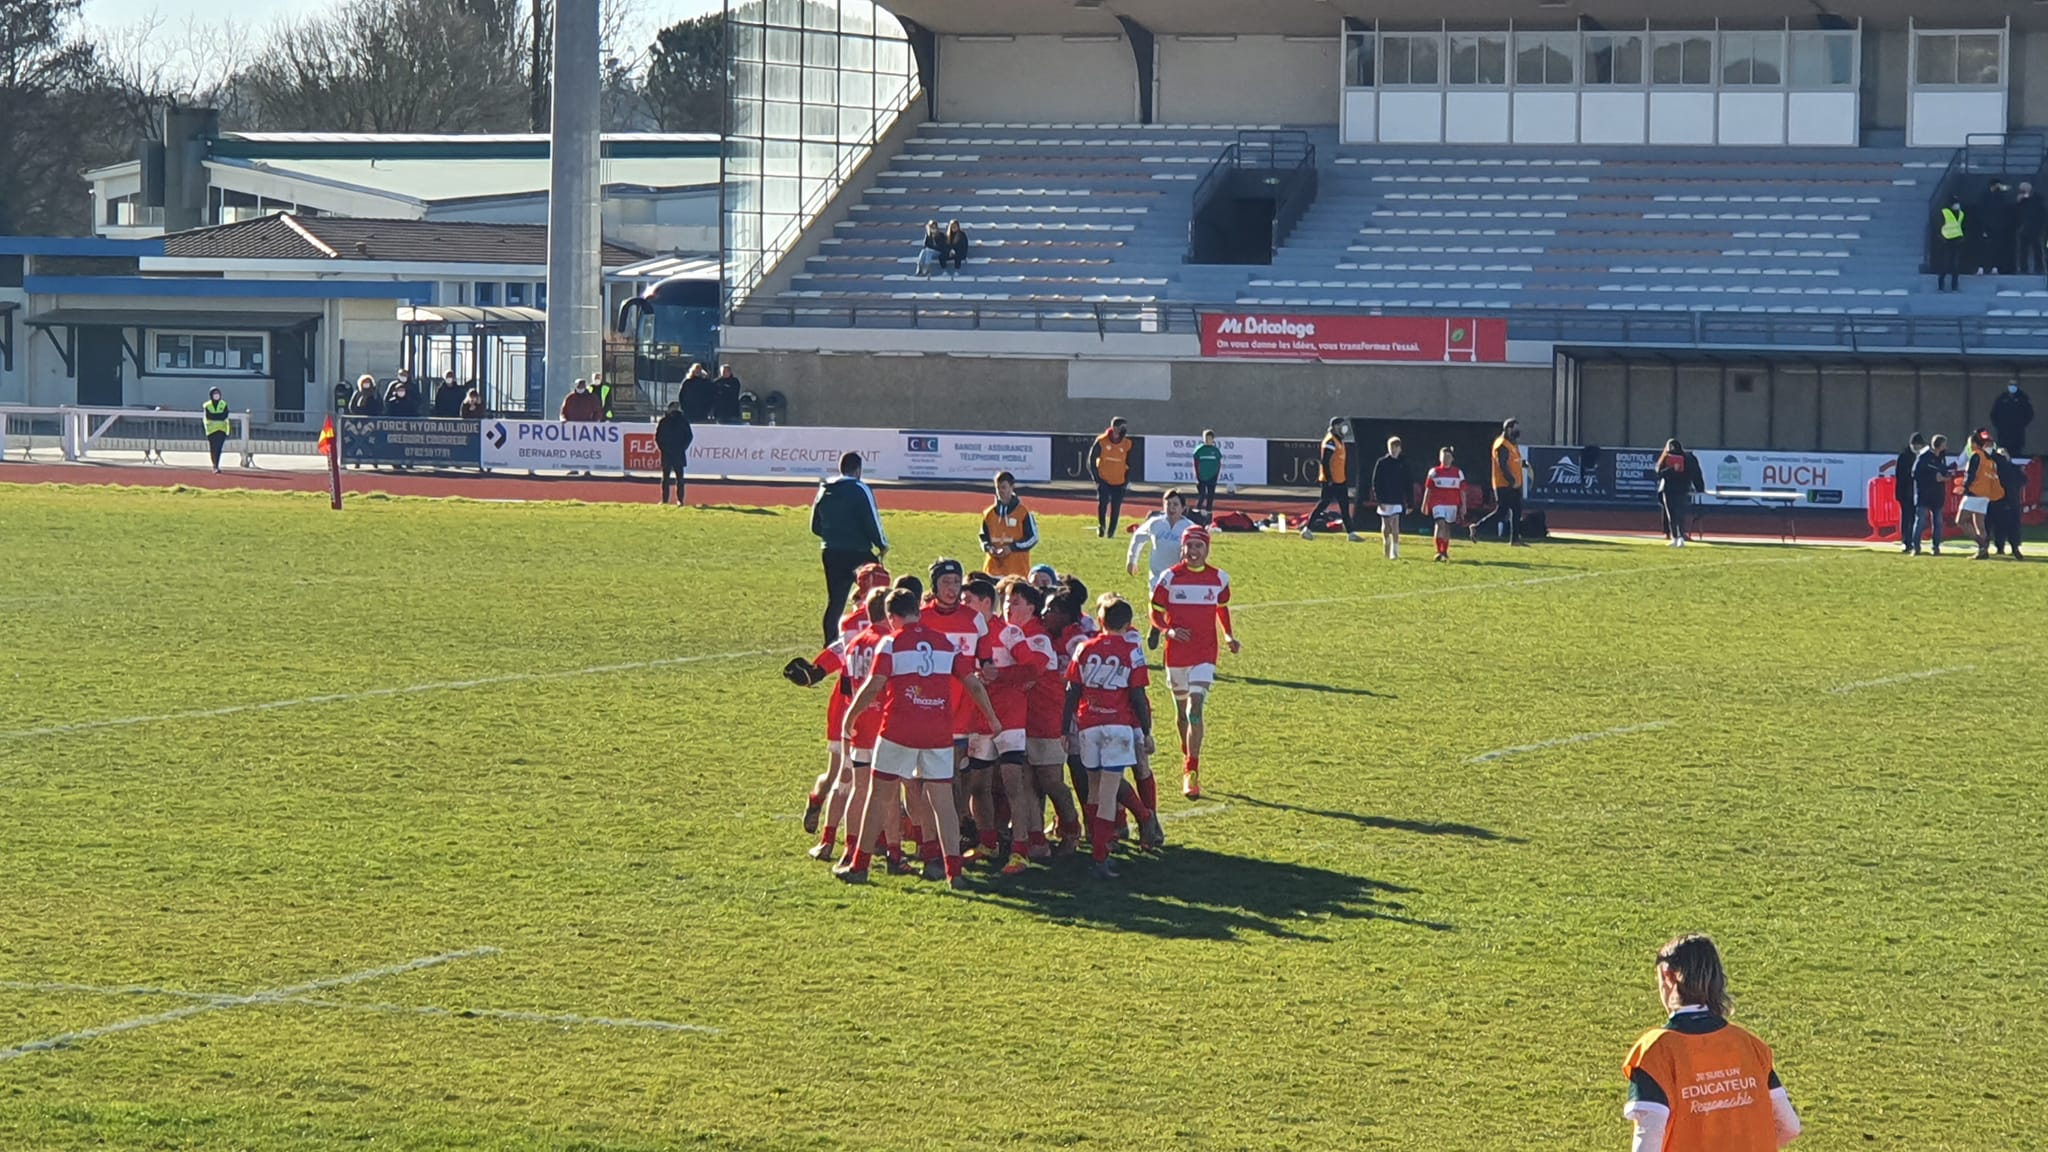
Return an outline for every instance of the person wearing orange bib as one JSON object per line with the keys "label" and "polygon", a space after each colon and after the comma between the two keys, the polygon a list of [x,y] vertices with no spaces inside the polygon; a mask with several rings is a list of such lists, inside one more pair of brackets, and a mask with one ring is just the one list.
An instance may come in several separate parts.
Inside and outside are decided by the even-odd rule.
{"label": "person wearing orange bib", "polygon": [[1105,431],[1096,438],[1091,447],[1088,459],[1089,472],[1095,481],[1098,498],[1098,537],[1113,538],[1116,533],[1121,513],[1121,506],[1128,487],[1132,442],[1124,417],[1115,417]]}
{"label": "person wearing orange bib", "polygon": [[1963,496],[1958,508],[1956,523],[1973,537],[1978,548],[1972,559],[1979,560],[1988,559],[1988,518],[1992,505],[2002,500],[2005,494],[1992,453],[1993,439],[1989,429],[1979,428],[1971,437],[1965,452]]}
{"label": "person wearing orange bib", "polygon": [[1645,1033],[1632,1047],[1622,1070],[1629,1083],[1629,1099],[1623,1115],[1636,1126],[1631,1152],[1776,1152],[1801,1135],[1801,1124],[1775,1069],[1772,1051],[1760,1038],[1728,1021],[1729,1007],[1725,973],[1716,945],[1703,934],[1672,939],[1658,954],[1656,964],[1661,1001],[1670,1014],[1666,1023]]}
{"label": "person wearing orange bib", "polygon": [[1502,434],[1493,442],[1490,461],[1495,501],[1495,508],[1470,526],[1470,535],[1476,540],[1480,528],[1504,519],[1508,526],[1510,543],[1515,546],[1525,546],[1521,531],[1524,465],[1519,446],[1521,434],[1518,420],[1511,418],[1504,421]]}
{"label": "person wearing orange bib", "polygon": [[995,501],[984,513],[980,535],[981,546],[986,556],[983,572],[997,577],[1026,575],[1031,569],[1030,554],[1039,541],[1035,517],[1022,503],[1015,490],[1015,476],[1005,469],[994,477]]}

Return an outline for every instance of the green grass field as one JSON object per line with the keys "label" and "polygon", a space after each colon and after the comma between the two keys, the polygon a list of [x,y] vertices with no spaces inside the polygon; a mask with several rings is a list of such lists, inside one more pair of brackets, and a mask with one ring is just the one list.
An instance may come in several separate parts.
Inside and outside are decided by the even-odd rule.
{"label": "green grass field", "polygon": [[[2044,753],[2048,753],[2048,599],[2037,567],[1826,549],[1550,544],[1524,550],[1462,544],[1446,567],[1415,537],[1399,565],[1334,539],[1219,537],[1247,649],[1222,665],[1201,803],[1163,800],[1172,845],[1104,885],[1073,863],[961,892],[892,876],[852,891],[802,854],[801,796],[820,763],[823,698],[775,675],[816,637],[819,578],[803,512],[360,500],[338,516],[313,497],[0,487],[0,1148],[281,1149],[1624,1149],[1622,1056],[1657,1019],[1650,958],[1677,931],[1710,931],[1728,955],[1739,1018],[1772,1042],[1814,1150],[2044,1148]],[[1130,594],[1121,551],[1077,520],[1050,518],[1040,558]],[[891,514],[898,568],[972,550],[970,518]],[[1631,731],[1483,759],[1489,752],[1627,728]]]}

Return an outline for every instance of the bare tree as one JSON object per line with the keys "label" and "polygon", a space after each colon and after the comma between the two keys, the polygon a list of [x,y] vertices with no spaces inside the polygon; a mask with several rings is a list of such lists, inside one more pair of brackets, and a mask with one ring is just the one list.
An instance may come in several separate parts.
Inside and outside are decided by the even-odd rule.
{"label": "bare tree", "polygon": [[98,31],[95,79],[105,103],[129,141],[156,138],[161,128],[161,112],[165,106],[209,106],[220,110],[224,126],[240,127],[251,117],[240,95],[239,78],[254,58],[253,40],[247,27],[230,21],[212,25],[191,17],[178,29],[169,28],[161,16],[154,13],[140,21]]}
{"label": "bare tree", "polygon": [[[600,0],[600,37],[607,130],[621,130],[625,124],[643,119],[635,99],[623,96],[627,86],[637,93],[640,75],[647,60],[647,50],[633,42],[632,35],[643,0]],[[528,68],[529,96],[529,131],[544,133],[551,130],[552,24],[556,0],[531,0],[527,26],[531,44]],[[621,85],[621,79],[631,79],[631,85]]]}
{"label": "bare tree", "polygon": [[92,156],[89,138],[93,112],[86,94],[95,64],[94,50],[76,31],[80,0],[0,0],[0,234],[74,232],[90,222],[77,207],[84,202],[77,180],[78,169],[102,157]]}
{"label": "bare tree", "polygon": [[275,34],[236,86],[263,129],[446,133],[508,131],[523,126],[530,42],[521,0],[351,0],[332,14],[286,26]]}

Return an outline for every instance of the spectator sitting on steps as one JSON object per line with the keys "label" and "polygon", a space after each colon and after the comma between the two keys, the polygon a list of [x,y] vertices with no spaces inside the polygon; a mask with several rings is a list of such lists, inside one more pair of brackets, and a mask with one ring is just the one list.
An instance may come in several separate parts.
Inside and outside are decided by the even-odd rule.
{"label": "spectator sitting on steps", "polygon": [[943,261],[945,250],[945,239],[935,219],[928,222],[916,260],[916,274],[920,277],[929,277],[932,273],[935,265]]}
{"label": "spectator sitting on steps", "polygon": [[959,221],[956,219],[949,222],[945,235],[939,263],[942,271],[950,261],[953,272],[957,275],[961,270],[968,255],[969,241]]}

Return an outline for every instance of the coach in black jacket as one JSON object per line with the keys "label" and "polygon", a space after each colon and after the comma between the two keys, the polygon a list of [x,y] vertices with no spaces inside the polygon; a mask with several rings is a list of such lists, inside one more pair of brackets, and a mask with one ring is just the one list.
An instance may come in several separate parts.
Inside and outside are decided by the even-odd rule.
{"label": "coach in black jacket", "polygon": [[828,599],[823,618],[823,643],[828,646],[838,637],[838,622],[859,567],[886,557],[888,546],[872,491],[860,480],[863,462],[859,453],[847,452],[841,456],[838,475],[821,482],[812,507],[811,531],[820,539]]}
{"label": "coach in black jacket", "polygon": [[667,504],[671,476],[673,479],[677,506],[684,506],[685,476],[688,451],[694,439],[694,432],[678,401],[671,401],[655,428],[655,438],[662,465],[662,487],[661,502]]}
{"label": "coach in black jacket", "polygon": [[1922,433],[1916,432],[1909,437],[1909,448],[1896,457],[1893,484],[1895,497],[1899,510],[1899,534],[1902,554],[1916,552],[1914,536],[1917,514],[1917,487],[1915,479],[1915,468],[1920,454],[1926,450],[1926,441]]}

